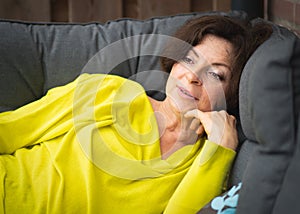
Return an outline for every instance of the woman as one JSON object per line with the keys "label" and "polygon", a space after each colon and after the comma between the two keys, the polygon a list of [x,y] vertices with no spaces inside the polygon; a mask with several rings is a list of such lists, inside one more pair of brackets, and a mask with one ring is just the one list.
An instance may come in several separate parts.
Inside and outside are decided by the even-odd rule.
{"label": "woman", "polygon": [[0,114],[0,170],[1,192],[0,211],[10,213],[178,213],[194,213],[214,197],[221,193],[234,157],[238,142],[234,116],[229,115],[226,111],[226,105],[231,111],[237,107],[237,91],[239,77],[243,66],[251,53],[266,37],[254,41],[256,33],[246,26],[230,18],[219,16],[209,16],[192,20],[182,27],[175,36],[193,46],[187,50],[172,44],[166,50],[177,54],[177,60],[163,58],[162,63],[165,70],[171,72],[166,88],[167,95],[165,101],[157,101],[147,96],[144,90],[139,84],[120,77],[96,74],[92,75],[84,74],[68,85],[51,89],[46,96],[39,100],[13,111]]}

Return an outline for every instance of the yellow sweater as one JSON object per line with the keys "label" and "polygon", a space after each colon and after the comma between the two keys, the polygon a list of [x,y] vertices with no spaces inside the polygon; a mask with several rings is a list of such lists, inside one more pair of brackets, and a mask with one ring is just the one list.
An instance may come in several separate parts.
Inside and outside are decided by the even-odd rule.
{"label": "yellow sweater", "polygon": [[235,152],[217,145],[204,139],[199,140],[195,145],[186,146],[174,153],[166,160],[161,159],[158,130],[152,107],[143,88],[139,84],[117,76],[95,74],[91,75],[83,74],[73,82],[61,87],[53,88],[41,99],[13,111],[0,113],[0,213],[107,213],[111,214],[118,213],[194,213],[207,203],[213,197],[220,194],[229,169],[234,158]]}

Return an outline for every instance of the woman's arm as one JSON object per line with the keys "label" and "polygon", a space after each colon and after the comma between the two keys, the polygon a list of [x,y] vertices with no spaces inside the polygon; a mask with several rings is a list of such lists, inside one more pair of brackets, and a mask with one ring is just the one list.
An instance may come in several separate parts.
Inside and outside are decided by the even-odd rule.
{"label": "woman's arm", "polygon": [[13,111],[5,112],[0,114],[0,154],[10,154],[21,148],[38,144],[48,139],[51,139],[64,133],[71,127],[72,121],[72,106],[74,89],[76,85],[76,80],[70,84],[52,89],[42,98]]}
{"label": "woman's arm", "polygon": [[[185,113],[185,118],[193,121],[186,124],[191,124],[190,127],[186,127],[184,128],[194,130],[197,134],[201,134],[205,131],[208,138],[201,151],[186,175],[176,190],[169,202],[165,211],[165,213],[195,213],[199,210],[214,197],[220,194],[224,186],[227,175],[230,169],[235,156],[235,150],[238,144],[238,138],[236,128],[236,122],[235,118],[224,111],[203,112],[198,110],[193,110]],[[190,135],[194,135],[190,132],[189,130]]]}
{"label": "woman's arm", "polygon": [[171,198],[165,210],[164,214],[179,214],[183,213],[187,214],[191,213],[195,213],[208,203],[211,199],[221,194],[225,184],[228,173],[230,169],[235,156],[235,151],[218,145],[214,143],[207,140],[205,143],[203,148],[196,159],[186,175],[177,188],[175,192]]}

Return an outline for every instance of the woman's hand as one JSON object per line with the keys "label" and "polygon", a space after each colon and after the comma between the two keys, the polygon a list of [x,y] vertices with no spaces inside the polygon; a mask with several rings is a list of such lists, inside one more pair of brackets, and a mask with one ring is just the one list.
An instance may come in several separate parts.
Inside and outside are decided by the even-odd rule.
{"label": "woman's hand", "polygon": [[[209,140],[229,149],[236,150],[238,143],[238,137],[236,127],[236,120],[234,116],[230,115],[225,111],[221,111],[203,112],[199,110],[195,109],[187,112],[184,116],[191,119],[193,118],[190,128],[195,131],[199,136],[205,131],[207,135]],[[198,125],[196,124],[198,120]]]}

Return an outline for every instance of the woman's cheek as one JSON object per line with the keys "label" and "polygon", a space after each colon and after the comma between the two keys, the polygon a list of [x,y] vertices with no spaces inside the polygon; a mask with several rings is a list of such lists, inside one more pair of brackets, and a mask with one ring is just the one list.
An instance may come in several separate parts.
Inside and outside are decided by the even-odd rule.
{"label": "woman's cheek", "polygon": [[200,99],[198,102],[198,109],[201,111],[205,112],[212,111],[211,104],[209,101],[210,100],[206,100]]}

